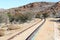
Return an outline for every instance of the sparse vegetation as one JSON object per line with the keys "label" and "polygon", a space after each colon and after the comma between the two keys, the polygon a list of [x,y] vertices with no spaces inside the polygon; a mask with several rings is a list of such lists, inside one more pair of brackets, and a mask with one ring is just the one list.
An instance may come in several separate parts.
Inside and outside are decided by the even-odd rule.
{"label": "sparse vegetation", "polygon": [[0,16],[0,23],[2,23],[3,19],[1,15]]}
{"label": "sparse vegetation", "polygon": [[47,18],[48,16],[47,12],[46,14],[45,12],[43,15],[44,18]]}
{"label": "sparse vegetation", "polygon": [[36,18],[40,18],[40,14],[36,14]]}
{"label": "sparse vegetation", "polygon": [[1,13],[0,14],[0,23],[6,23],[8,18],[6,15],[7,14]]}
{"label": "sparse vegetation", "polygon": [[31,20],[32,19],[34,15],[31,13],[28,12],[24,13],[21,15],[22,14],[18,15],[18,22],[20,20],[22,22],[26,22],[27,20]]}
{"label": "sparse vegetation", "polygon": [[8,25],[8,29],[11,30],[15,30],[21,28],[21,26],[14,24],[16,25],[12,24],[10,25]]}
{"label": "sparse vegetation", "polygon": [[[51,17],[51,18],[56,17],[57,18],[59,17],[60,18],[60,3],[53,3],[53,2],[51,3],[50,2],[34,2],[34,3],[31,3],[23,6],[25,6],[17,7],[17,8],[6,9],[6,10],[4,9],[4,10],[0,10],[0,36],[4,36],[5,35],[5,32],[8,33],[8,31],[11,32],[10,30],[14,30],[14,32],[17,32],[15,31],[16,29],[22,29],[21,31],[26,28],[29,27],[31,24],[35,24],[37,21],[40,20],[40,19],[44,19],[44,18]],[[33,21],[31,21],[33,18],[37,18],[37,20],[34,19]],[[60,23],[60,19],[57,21],[55,21]],[[60,30],[60,24],[58,29]],[[20,25],[21,22],[23,25]],[[28,22],[31,21],[31,23]],[[26,25],[26,24],[29,24],[29,25]],[[24,23],[27,22],[26,24]],[[38,18],[40,18],[39,20]],[[54,21],[53,19],[52,21]],[[9,21],[9,23],[7,21]],[[12,33],[10,33],[11,35]],[[27,26],[27,27],[24,26]],[[12,23],[10,24],[10,23]],[[50,21],[49,22],[50,22]],[[22,28],[23,28],[23,29]],[[19,30],[20,31],[20,30]],[[7,31],[7,32],[6,31]],[[13,32],[13,31],[12,32]]]}
{"label": "sparse vegetation", "polygon": [[9,13],[7,13],[8,19],[9,17],[9,22],[11,22],[11,24],[14,20],[14,17]]}
{"label": "sparse vegetation", "polygon": [[34,16],[34,14],[29,12],[25,12],[27,13],[21,13],[16,15],[12,15],[9,13],[7,14],[9,18],[9,21],[12,22],[14,21],[19,22],[26,22],[27,20],[31,20]]}
{"label": "sparse vegetation", "polygon": [[48,13],[44,13],[44,14],[39,12],[36,14],[36,18],[42,18],[40,19],[45,18],[49,17],[48,16]]}

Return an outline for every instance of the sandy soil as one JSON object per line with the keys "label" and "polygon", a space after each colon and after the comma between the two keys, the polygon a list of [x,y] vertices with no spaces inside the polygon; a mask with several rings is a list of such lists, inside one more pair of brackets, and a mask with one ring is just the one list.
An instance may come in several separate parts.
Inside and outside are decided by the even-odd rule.
{"label": "sandy soil", "polygon": [[[55,35],[54,36],[56,29],[58,29],[58,27],[60,27],[60,26],[59,26],[60,24],[58,24],[55,22],[50,20],[57,20],[53,18],[47,18],[46,22],[44,24],[39,30],[36,34],[34,38],[34,40],[57,40],[54,38]],[[31,21],[32,22],[21,24],[21,28],[16,30],[12,30],[10,31],[10,34],[6,35],[4,37],[0,37],[0,40],[2,40],[2,39],[4,40],[29,27],[37,22],[37,21],[39,21],[40,19],[36,19]],[[24,40],[23,37],[25,38],[26,35],[29,35],[30,31],[32,31],[35,27],[34,27],[28,30],[20,35],[21,35],[17,36],[13,40],[17,40],[18,39],[20,40],[21,37],[21,40]],[[10,36],[8,37],[8,36]],[[58,25],[58,26],[57,26]],[[57,28],[56,27],[57,27]],[[56,28],[56,29],[55,29]],[[27,34],[26,33],[27,33]],[[22,36],[23,35],[23,36]]]}
{"label": "sandy soil", "polygon": [[56,40],[60,40],[60,23],[55,23],[56,27],[55,25],[55,38]]}
{"label": "sandy soil", "polygon": [[35,25],[22,33],[18,35],[11,39],[12,40],[26,40],[26,38],[37,28],[40,24],[41,26],[41,24],[44,20],[40,22]]}
{"label": "sandy soil", "polygon": [[39,19],[35,19],[31,21],[23,24],[20,24],[21,28],[19,29],[6,31],[7,34],[1,37],[0,36],[0,40],[6,40],[19,32],[20,32],[31,26],[41,20]]}
{"label": "sandy soil", "polygon": [[47,19],[45,23],[39,30],[37,34],[35,35],[34,40],[54,40],[54,22],[50,21],[52,19]]}

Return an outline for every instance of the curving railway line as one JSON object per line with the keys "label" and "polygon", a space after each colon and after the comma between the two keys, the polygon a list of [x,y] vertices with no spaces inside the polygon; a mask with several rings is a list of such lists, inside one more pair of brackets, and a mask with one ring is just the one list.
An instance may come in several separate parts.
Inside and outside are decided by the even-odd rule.
{"label": "curving railway line", "polygon": [[8,40],[12,40],[18,36],[19,35],[20,35],[26,31],[30,29],[37,24],[42,21],[43,21],[40,25],[33,30],[28,36],[28,37],[25,38],[25,40],[30,40],[33,36],[44,23],[45,23],[46,19],[42,19],[42,20],[33,25],[26,29],[18,33],[7,39]]}
{"label": "curving railway line", "polygon": [[37,32],[38,32],[39,28],[45,23],[46,19],[43,19],[45,20],[41,23],[43,24],[40,24],[29,36],[25,39],[28,40],[32,40]]}

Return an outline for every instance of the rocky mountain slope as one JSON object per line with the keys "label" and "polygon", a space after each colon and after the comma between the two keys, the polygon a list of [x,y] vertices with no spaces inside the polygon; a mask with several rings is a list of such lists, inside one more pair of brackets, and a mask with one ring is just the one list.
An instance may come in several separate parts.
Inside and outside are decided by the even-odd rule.
{"label": "rocky mountain slope", "polygon": [[[38,12],[42,14],[46,13],[50,16],[53,17],[53,14],[56,14],[56,16],[60,16],[60,2],[55,2],[57,3],[51,2],[33,2],[35,3],[31,3],[20,7],[15,8],[11,8],[3,11],[3,13],[6,13],[17,14],[29,12],[38,13]],[[0,12],[1,14],[1,10]]]}
{"label": "rocky mountain slope", "polygon": [[42,2],[33,2],[35,3],[31,3],[17,8],[12,8],[8,10],[12,12],[15,11],[16,14],[16,11],[24,13],[27,12],[31,11],[34,12],[38,12],[46,9],[47,8],[52,6],[53,4],[54,6],[54,3]]}

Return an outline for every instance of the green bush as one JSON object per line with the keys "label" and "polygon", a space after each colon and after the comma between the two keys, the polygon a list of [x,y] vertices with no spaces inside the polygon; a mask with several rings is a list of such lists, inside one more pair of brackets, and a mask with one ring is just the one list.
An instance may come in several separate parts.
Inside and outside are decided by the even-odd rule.
{"label": "green bush", "polygon": [[33,18],[33,14],[28,12],[18,15],[18,20],[20,20],[22,22],[26,22],[27,20],[31,20]]}
{"label": "green bush", "polygon": [[13,14],[12,16],[10,13],[7,13],[7,14],[9,18],[9,22],[11,22],[11,24],[14,20]]}
{"label": "green bush", "polygon": [[9,21],[12,22],[14,21],[19,22],[19,21],[22,22],[26,22],[28,20],[32,20],[32,19],[34,16],[34,14],[30,12],[25,12],[27,13],[22,13],[15,15],[14,16],[9,13],[7,14],[9,18]]}
{"label": "green bush", "polygon": [[40,18],[40,14],[36,14],[36,18]]}
{"label": "green bush", "polygon": [[2,23],[3,22],[3,18],[0,14],[0,23]]}
{"label": "green bush", "polygon": [[43,14],[39,13],[37,13],[36,16],[36,18],[41,18],[42,19],[43,18]]}
{"label": "green bush", "polygon": [[46,17],[50,16],[46,13],[44,13],[43,16],[44,18],[48,18]]}

